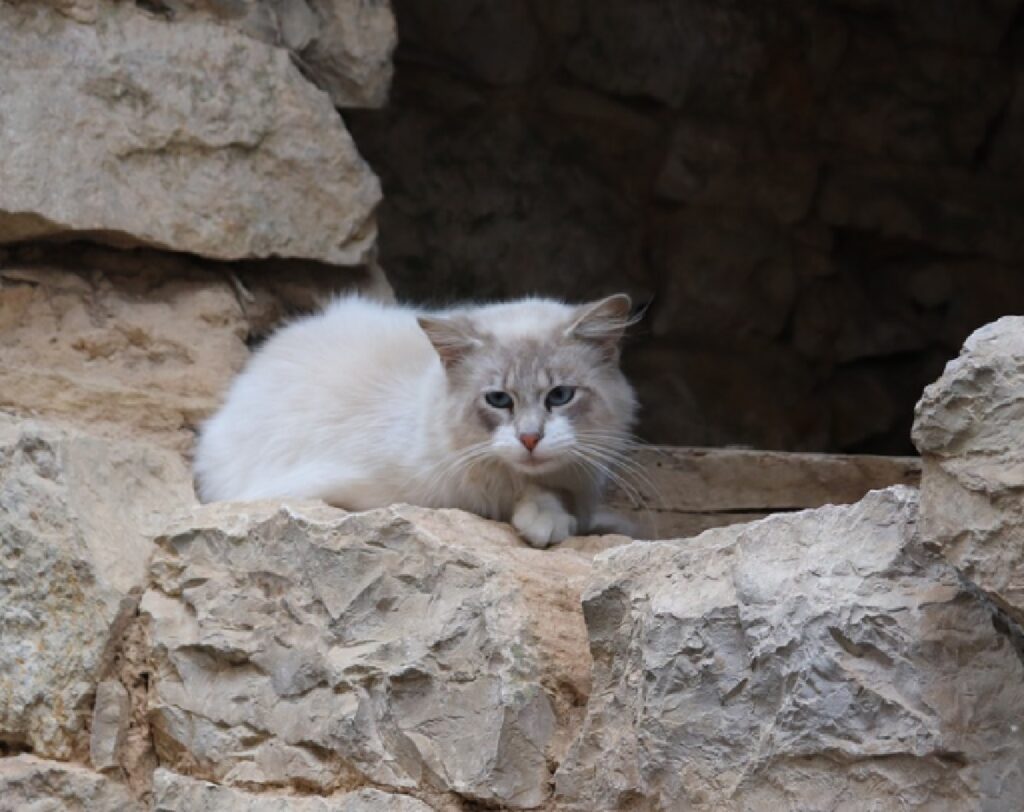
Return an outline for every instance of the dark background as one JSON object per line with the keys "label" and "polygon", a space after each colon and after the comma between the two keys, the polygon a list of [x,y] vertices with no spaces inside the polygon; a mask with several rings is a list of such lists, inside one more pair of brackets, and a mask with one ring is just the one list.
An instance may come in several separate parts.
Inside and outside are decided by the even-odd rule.
{"label": "dark background", "polygon": [[384,110],[345,113],[359,148],[382,178],[381,260],[400,297],[413,300],[511,297],[535,292],[583,300],[622,289],[651,304],[649,318],[628,346],[626,365],[645,406],[641,435],[654,442],[907,454],[913,403],[973,329],[1001,315],[1024,311],[1024,105],[1024,4],[1015,0],[851,0],[847,2],[682,0],[555,2],[519,0],[394,0],[400,39],[391,104]]}

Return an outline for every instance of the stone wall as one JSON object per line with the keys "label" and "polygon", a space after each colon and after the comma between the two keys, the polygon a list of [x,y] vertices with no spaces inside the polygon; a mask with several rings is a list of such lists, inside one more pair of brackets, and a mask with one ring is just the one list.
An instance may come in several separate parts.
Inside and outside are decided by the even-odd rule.
{"label": "stone wall", "polygon": [[0,791],[0,811],[48,808],[103,812],[329,812],[464,812],[494,808],[564,812],[673,809],[846,811],[866,808],[1016,812],[1024,790],[1024,591],[1021,584],[1020,454],[1012,440],[1024,395],[1024,319],[1004,319],[977,333],[920,403],[915,436],[924,455],[922,491],[904,485],[872,492],[855,505],[832,505],[709,530],[694,538],[651,542],[615,537],[570,539],[552,550],[534,550],[504,525],[462,513],[398,506],[352,514],[317,503],[196,504],[181,455],[145,442],[97,435],[51,422],[0,415]]}
{"label": "stone wall", "polygon": [[382,179],[385,194],[380,213],[382,259],[400,296],[415,299],[487,298],[537,292],[577,298],[625,288],[652,308],[625,359],[646,404],[641,433],[657,443],[908,453],[913,401],[972,330],[997,317],[1024,309],[1024,64],[1020,59],[1024,23],[1019,0],[973,3],[906,0],[773,0],[747,3],[712,0],[603,0],[558,2],[462,0],[441,3],[395,0],[400,42],[392,101],[385,109],[348,117],[358,144]]}
{"label": "stone wall", "polygon": [[[764,458],[772,500],[738,501],[735,451],[722,454],[706,484],[744,512],[713,519],[738,523],[685,539],[574,538],[543,552],[524,544],[508,526],[463,513],[398,505],[356,514],[313,503],[196,504],[188,461],[192,432],[259,338],[285,315],[341,288],[392,295],[374,256],[379,185],[344,127],[353,106],[383,103],[395,33],[388,4],[374,0],[215,3],[0,0],[0,573],[0,812],[57,808],[80,812],[476,812],[481,809],[594,810],[904,809],[1017,811],[1024,789],[1024,654],[1019,431],[1024,393],[1024,319],[1006,318],[976,333],[920,402],[914,437],[923,455],[921,486],[873,491],[859,503],[739,520],[793,506],[778,458]],[[805,418],[816,438],[814,402],[794,399],[781,372],[758,389],[721,362],[734,351],[710,339],[688,363],[719,375],[721,415],[701,414],[692,381],[645,371],[673,364],[687,330],[727,325],[745,341],[734,356],[752,369],[799,369],[781,337],[808,335],[800,304],[818,284],[837,310],[810,308],[816,330],[888,351],[900,330],[860,331],[845,292],[858,279],[838,258],[921,244],[937,228],[935,266],[1013,265],[1016,210],[995,207],[1008,188],[984,167],[1016,170],[1003,141],[1018,123],[1012,103],[974,152],[969,209],[933,195],[927,217],[877,196],[880,166],[902,178],[910,159],[825,170],[799,150],[777,161],[784,138],[723,122],[726,145],[742,134],[740,153],[679,147],[717,167],[701,201],[685,202],[691,168],[665,162],[675,143],[691,144],[681,111],[758,91],[767,111],[790,102],[760,85],[765,33],[818,26],[802,51],[781,50],[774,60],[827,67],[838,84],[850,30],[820,27],[829,13],[849,25],[893,25],[914,46],[950,55],[942,14],[858,2],[751,22],[733,6],[540,6],[402,6],[411,54],[443,40],[446,50],[410,76],[429,115],[407,128],[409,85],[384,120],[362,120],[370,150],[388,133],[408,161],[462,127],[462,146],[384,212],[410,218],[388,249],[401,288],[421,293],[499,294],[514,267],[525,285],[596,294],[615,260],[638,296],[667,285],[633,360],[651,404],[672,404],[683,431],[785,433]],[[1013,5],[992,1],[974,21],[957,17],[965,66],[981,52],[1005,59]],[[962,277],[953,271],[902,276],[936,325],[956,324]],[[538,104],[572,112],[579,140],[537,141],[522,110],[528,86]],[[707,279],[726,278],[730,296],[690,275],[657,276],[652,268],[693,244],[708,258]],[[876,479],[880,463],[867,461],[851,480],[817,473],[816,505]],[[936,153],[974,143],[977,121],[945,115]],[[969,72],[931,68],[938,92],[974,96]],[[443,264],[454,248],[488,256],[493,263],[412,269],[415,255]],[[666,472],[679,490],[702,473],[678,456]],[[841,401],[854,415],[878,405],[852,383]],[[852,369],[893,397],[871,364],[849,357]],[[401,233],[438,241],[438,250],[401,249]],[[643,29],[636,21],[671,8],[683,16]],[[741,391],[752,406],[742,426],[728,410]],[[467,155],[478,162],[460,191],[445,180],[465,170]],[[526,262],[533,250],[566,260],[555,266]],[[524,221],[536,226],[534,243],[518,239]],[[430,207],[431,195],[465,209]],[[637,195],[614,186],[631,176]],[[424,120],[440,130],[422,142]]]}

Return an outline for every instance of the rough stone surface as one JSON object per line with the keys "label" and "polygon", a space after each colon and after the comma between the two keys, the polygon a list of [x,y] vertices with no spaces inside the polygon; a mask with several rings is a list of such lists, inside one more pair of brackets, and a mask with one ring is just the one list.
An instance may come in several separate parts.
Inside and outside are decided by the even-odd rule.
{"label": "rough stone surface", "polygon": [[154,812],[431,812],[430,807],[415,798],[368,789],[324,797],[302,797],[254,794],[179,775],[160,768],[154,775]]}
{"label": "rough stone surface", "polygon": [[926,538],[939,546],[944,556],[967,578],[990,596],[1019,623],[1024,623],[1024,509],[1021,498],[1024,488],[1024,450],[1021,443],[1021,428],[1024,424],[1024,317],[1006,317],[977,331],[968,339],[960,356],[949,364],[940,379],[928,388],[918,404],[913,436],[924,462],[922,485],[922,530]]}
{"label": "rough stone surface", "polygon": [[1024,734],[1018,711],[1024,701],[1024,668],[1010,641],[996,630],[988,610],[962,587],[954,570],[918,539],[916,491],[898,488],[870,493],[860,504],[777,516],[744,526],[713,530],[685,543],[635,543],[600,556],[583,600],[595,669],[587,720],[557,776],[557,798],[567,810],[704,808],[717,810],[1008,809],[1024,792]]}
{"label": "rough stone surface", "polygon": [[551,764],[561,760],[588,689],[589,663],[577,597],[590,562],[577,552],[554,550],[541,556],[525,547],[508,528],[460,513],[400,507],[351,515],[325,507],[222,504],[203,508],[159,539],[141,609],[149,628],[153,673],[149,716],[160,762],[182,773],[243,787],[296,786],[329,792],[366,782],[407,790],[451,791],[466,798],[518,808],[538,806],[548,796]]}
{"label": "rough stone surface", "polygon": [[109,648],[135,603],[130,594],[143,586],[152,536],[170,512],[193,503],[190,474],[177,455],[139,444],[109,441],[31,421],[18,422],[0,413],[0,740],[31,748],[36,755],[59,758],[86,757],[89,745],[86,727],[96,683],[109,655]]}
{"label": "rough stone surface", "polygon": [[363,263],[375,239],[374,209],[381,196],[377,180],[357,151],[328,97],[304,79],[285,50],[191,16],[172,23],[133,4],[97,1],[94,21],[84,22],[59,13],[47,5],[0,2],[0,94],[5,99],[0,124],[0,243],[79,233],[114,242],[149,245],[221,259],[297,257],[344,265]]}
{"label": "rough stone surface", "polygon": [[21,755],[14,757],[0,759],[0,812],[143,812],[147,807],[136,800],[124,786],[81,766],[45,760],[30,755]]}
{"label": "rough stone surface", "polygon": [[188,18],[187,12],[206,14],[268,44],[285,47],[303,73],[330,96],[336,107],[379,107],[386,102],[392,74],[391,56],[397,40],[394,18],[387,0],[287,0],[275,2],[250,0],[236,5],[205,4],[196,9],[176,4],[175,19]]}
{"label": "rough stone surface", "polygon": [[104,680],[98,684],[91,722],[90,741],[90,763],[94,769],[101,771],[119,769],[119,751],[124,742],[130,719],[130,699],[127,691],[118,680]]}
{"label": "rough stone surface", "polygon": [[221,393],[248,357],[247,341],[261,337],[280,317],[312,307],[315,297],[343,289],[354,289],[385,298],[388,292],[367,272],[284,267],[288,280],[281,280],[280,268],[210,268],[199,263],[142,252],[120,252],[85,246],[64,249],[16,251],[6,262],[0,255],[0,409],[30,415],[42,415],[87,426],[90,432],[121,438],[127,432],[184,452],[191,448],[194,427],[217,407]]}

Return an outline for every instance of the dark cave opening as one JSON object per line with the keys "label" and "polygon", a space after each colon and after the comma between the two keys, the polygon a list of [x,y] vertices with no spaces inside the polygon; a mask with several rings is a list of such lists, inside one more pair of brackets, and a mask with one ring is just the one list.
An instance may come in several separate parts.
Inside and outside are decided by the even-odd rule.
{"label": "dark cave opening", "polygon": [[669,0],[575,2],[395,0],[400,42],[390,103],[384,110],[345,112],[360,150],[382,179],[381,260],[400,297],[416,301],[505,298],[537,293],[581,300],[624,289],[651,309],[627,347],[624,363],[645,404],[640,436],[657,443],[892,454],[912,453],[909,431],[914,403],[971,331],[1000,315],[1024,312],[1024,18],[1019,0],[969,4],[907,0],[773,0],[763,3]]}

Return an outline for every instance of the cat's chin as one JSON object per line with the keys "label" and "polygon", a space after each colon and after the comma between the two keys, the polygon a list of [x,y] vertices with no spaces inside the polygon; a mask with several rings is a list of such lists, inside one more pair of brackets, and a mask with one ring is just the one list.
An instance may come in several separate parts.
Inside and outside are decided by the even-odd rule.
{"label": "cat's chin", "polygon": [[563,467],[562,461],[555,459],[537,459],[532,457],[524,460],[510,460],[506,462],[517,472],[526,476],[540,476],[553,473]]}

